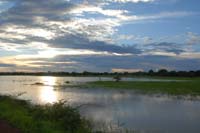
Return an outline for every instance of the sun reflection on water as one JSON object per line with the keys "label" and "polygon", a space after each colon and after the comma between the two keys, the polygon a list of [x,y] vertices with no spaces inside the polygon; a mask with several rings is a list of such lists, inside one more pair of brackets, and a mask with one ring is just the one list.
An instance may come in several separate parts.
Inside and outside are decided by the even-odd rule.
{"label": "sun reflection on water", "polygon": [[45,84],[46,85],[42,86],[42,89],[41,87],[39,94],[40,92],[40,98],[42,102],[47,103],[53,103],[57,101],[57,95],[55,91],[54,90],[54,85],[56,85],[57,78],[55,77],[41,77],[41,82]]}

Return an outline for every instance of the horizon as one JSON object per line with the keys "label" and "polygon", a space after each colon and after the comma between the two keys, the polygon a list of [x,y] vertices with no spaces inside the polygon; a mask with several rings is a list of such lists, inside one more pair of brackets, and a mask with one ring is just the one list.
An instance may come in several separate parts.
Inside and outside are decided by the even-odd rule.
{"label": "horizon", "polygon": [[[39,71],[35,72],[31,71],[12,71],[12,72],[10,71],[0,72],[0,76],[1,74],[5,75],[16,74],[16,75],[25,74],[50,74],[51,77],[51,74],[67,74],[71,75],[72,74],[73,76],[73,72],[75,74],[79,74],[83,75],[82,74],[86,75],[95,74],[123,74],[121,75],[126,74],[124,75],[129,74],[140,74],[140,73],[149,75],[149,73],[152,77],[151,73],[152,75],[152,73],[157,74],[162,73],[162,74],[164,73],[165,74],[160,76],[164,76],[170,75],[174,76],[178,76],[179,75],[175,75],[179,73],[180,74],[179,76],[183,76],[183,78],[185,73],[186,75],[184,76],[188,77],[186,76],[190,76],[194,77],[196,76],[198,77],[200,73],[200,70],[192,71],[194,70],[184,71],[173,71],[175,70],[168,71],[167,69],[163,69],[155,70],[155,71],[151,69],[147,71],[134,71],[130,70],[130,71],[126,69],[126,70],[123,71],[121,70],[106,72],[107,71],[102,72],[96,71]],[[194,75],[191,75],[192,74]]]}
{"label": "horizon", "polygon": [[34,0],[0,0],[0,72],[25,72],[58,71],[71,72],[75,71],[80,72],[86,71],[91,72],[110,72],[114,71],[121,72],[135,72],[142,71],[147,72],[151,69],[155,71],[161,69],[165,69],[169,71],[195,71],[200,70],[200,30],[199,26],[200,20],[200,1],[192,0],[135,0],[43,0],[39,2]]}

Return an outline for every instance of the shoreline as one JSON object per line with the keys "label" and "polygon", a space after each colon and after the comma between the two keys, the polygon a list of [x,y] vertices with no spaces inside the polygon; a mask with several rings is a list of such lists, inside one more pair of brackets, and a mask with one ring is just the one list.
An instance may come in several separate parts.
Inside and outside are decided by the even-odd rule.
{"label": "shoreline", "polygon": [[24,133],[34,133],[38,132],[45,133],[72,133],[70,132],[77,133],[91,133],[91,129],[90,125],[88,121],[82,117],[80,115],[77,109],[67,106],[64,105],[65,101],[61,101],[53,104],[39,105],[34,105],[28,102],[28,101],[16,99],[16,97],[8,96],[4,96],[0,95],[0,120],[6,121],[1,126],[5,126],[8,130],[11,129],[11,125],[14,127],[13,130],[18,130]]}

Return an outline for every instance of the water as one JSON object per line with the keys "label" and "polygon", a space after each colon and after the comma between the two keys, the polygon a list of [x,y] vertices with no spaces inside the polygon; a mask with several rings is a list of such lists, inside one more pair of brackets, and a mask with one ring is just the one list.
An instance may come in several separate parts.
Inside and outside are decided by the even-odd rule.
{"label": "water", "polygon": [[[34,103],[39,104],[52,103],[62,99],[67,101],[67,103],[75,107],[79,107],[81,114],[90,120],[94,121],[96,128],[100,128],[119,127],[135,130],[139,132],[149,133],[200,133],[200,128],[199,124],[200,122],[200,100],[194,100],[178,99],[162,95],[147,95],[137,94],[131,90],[119,90],[99,88],[97,89],[84,89],[65,87],[65,89],[59,89],[59,87],[55,87],[55,85],[62,85],[65,81],[69,81],[74,84],[91,81],[99,80],[99,78],[89,77],[50,77],[28,76],[4,76],[0,78],[0,93],[7,95],[16,95],[22,92],[27,92],[18,98],[29,100]],[[133,80],[148,81],[152,79],[135,79],[128,78],[123,80]],[[43,83],[46,85],[32,85],[37,82],[39,83]],[[101,80],[113,80],[110,78],[101,78]]]}

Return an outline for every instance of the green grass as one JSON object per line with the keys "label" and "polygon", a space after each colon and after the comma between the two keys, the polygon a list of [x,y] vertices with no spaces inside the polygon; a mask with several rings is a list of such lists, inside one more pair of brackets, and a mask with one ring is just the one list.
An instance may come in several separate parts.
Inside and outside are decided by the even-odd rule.
{"label": "green grass", "polygon": [[[184,81],[171,81],[167,82],[163,81],[158,81],[154,82],[150,81],[122,81],[118,82],[110,81],[100,81],[87,83],[86,87],[87,86],[90,88],[101,87],[105,88],[122,89],[131,89],[144,93],[160,93],[174,95],[191,95],[195,96],[200,95],[200,79],[198,78],[190,79],[192,78],[184,78]],[[175,79],[178,80],[178,78]],[[168,79],[170,79],[169,77]]]}
{"label": "green grass", "polygon": [[33,105],[26,101],[22,100],[17,100],[12,97],[6,96],[0,96],[0,119],[6,120],[8,123],[15,127],[19,129],[24,133],[87,133],[91,132],[91,130],[89,122],[82,118],[81,117],[78,111],[78,110],[68,106],[64,106],[64,102],[59,102],[52,105],[49,104],[45,105]]}

